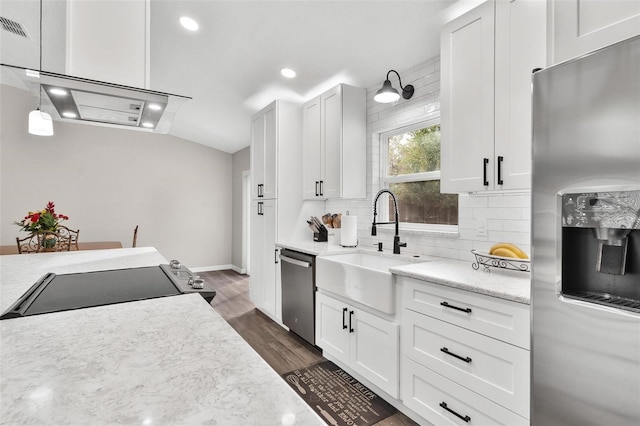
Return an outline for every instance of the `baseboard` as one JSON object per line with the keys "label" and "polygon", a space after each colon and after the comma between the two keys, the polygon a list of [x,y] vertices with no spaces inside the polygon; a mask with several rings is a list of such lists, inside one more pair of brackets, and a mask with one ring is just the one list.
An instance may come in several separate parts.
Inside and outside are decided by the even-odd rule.
{"label": "baseboard", "polygon": [[231,265],[231,269],[240,274],[246,274],[247,272],[246,268],[242,268],[235,265]]}
{"label": "baseboard", "polygon": [[201,267],[197,267],[189,268],[192,272],[206,272],[211,271],[228,270],[232,270],[240,274],[246,274],[246,269],[241,268],[231,264],[227,264],[225,265],[205,266]]}

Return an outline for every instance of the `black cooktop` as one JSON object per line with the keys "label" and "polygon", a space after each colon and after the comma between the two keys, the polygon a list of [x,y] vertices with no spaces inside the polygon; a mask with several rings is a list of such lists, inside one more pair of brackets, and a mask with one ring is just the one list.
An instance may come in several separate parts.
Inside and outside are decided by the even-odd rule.
{"label": "black cooktop", "polygon": [[52,273],[46,274],[16,301],[0,318],[5,319],[112,304],[182,294],[170,276],[159,266],[56,275]]}

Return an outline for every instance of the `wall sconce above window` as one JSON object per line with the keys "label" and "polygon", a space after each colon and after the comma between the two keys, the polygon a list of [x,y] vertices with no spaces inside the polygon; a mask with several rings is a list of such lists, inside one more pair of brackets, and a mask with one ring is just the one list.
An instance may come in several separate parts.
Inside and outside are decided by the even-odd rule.
{"label": "wall sconce above window", "polygon": [[402,97],[407,100],[411,98],[414,93],[414,89],[413,85],[402,86],[400,77],[396,70],[390,70],[387,74],[386,79],[383,84],[382,88],[378,90],[374,98],[375,101],[381,103],[392,103],[397,101],[400,97],[400,95],[397,90],[393,88],[389,79],[389,75],[391,72],[395,73],[398,77],[400,87],[402,91]]}

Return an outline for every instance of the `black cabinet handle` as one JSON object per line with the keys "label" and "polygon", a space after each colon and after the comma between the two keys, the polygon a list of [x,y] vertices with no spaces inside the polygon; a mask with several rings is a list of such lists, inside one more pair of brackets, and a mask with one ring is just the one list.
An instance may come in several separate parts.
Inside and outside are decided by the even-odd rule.
{"label": "black cabinet handle", "polygon": [[440,350],[444,353],[448,355],[452,356],[463,361],[467,363],[471,363],[472,361],[473,360],[469,357],[463,357],[454,353],[449,351],[447,347],[442,347]]}
{"label": "black cabinet handle", "polygon": [[278,253],[279,249],[276,248],[274,251],[275,251],[274,258],[274,263],[276,264],[280,263],[278,261],[278,256],[279,258]]}
{"label": "black cabinet handle", "polygon": [[264,215],[263,210],[263,202],[258,202],[257,209],[257,213],[260,217],[260,215]]}
{"label": "black cabinet handle", "polygon": [[483,161],[483,185],[488,187],[489,183],[487,179],[487,166],[489,162],[489,160],[488,158],[484,158]]}
{"label": "black cabinet handle", "polygon": [[451,305],[445,301],[444,301],[440,303],[440,305],[445,307],[461,311],[467,313],[471,313],[473,309],[469,308],[462,308],[452,305]]}
{"label": "black cabinet handle", "polygon": [[349,312],[349,332],[352,333],[354,332],[354,329],[352,327],[352,317],[354,313],[354,311],[352,310],[350,311]]}
{"label": "black cabinet handle", "polygon": [[347,314],[348,309],[346,308],[347,307],[343,308],[343,313],[342,317],[343,321],[343,329],[347,329],[346,321],[345,316],[346,312]]}
{"label": "black cabinet handle", "polygon": [[325,195],[323,193],[323,180],[320,180],[320,196],[321,196]]}
{"label": "black cabinet handle", "polygon": [[502,156],[498,156],[497,159],[498,162],[497,167],[497,182],[499,185],[503,185],[502,172],[502,163],[504,159],[504,157]]}
{"label": "black cabinet handle", "polygon": [[315,196],[319,196],[320,195],[319,190],[319,181],[315,181]]}
{"label": "black cabinet handle", "polygon": [[468,423],[471,419],[468,415],[463,416],[451,409],[447,406],[446,402],[442,401],[439,405],[443,408],[449,412],[453,414],[464,421]]}
{"label": "black cabinet handle", "polygon": [[264,184],[258,184],[258,197],[260,198],[264,197]]}

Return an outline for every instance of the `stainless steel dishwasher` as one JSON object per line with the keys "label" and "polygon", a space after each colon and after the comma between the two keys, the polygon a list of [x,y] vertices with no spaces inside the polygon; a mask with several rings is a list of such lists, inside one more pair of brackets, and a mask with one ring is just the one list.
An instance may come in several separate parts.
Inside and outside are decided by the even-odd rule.
{"label": "stainless steel dishwasher", "polygon": [[280,253],[281,265],[282,299],[282,315],[283,323],[293,332],[314,346],[315,343],[315,256],[282,248]]}

